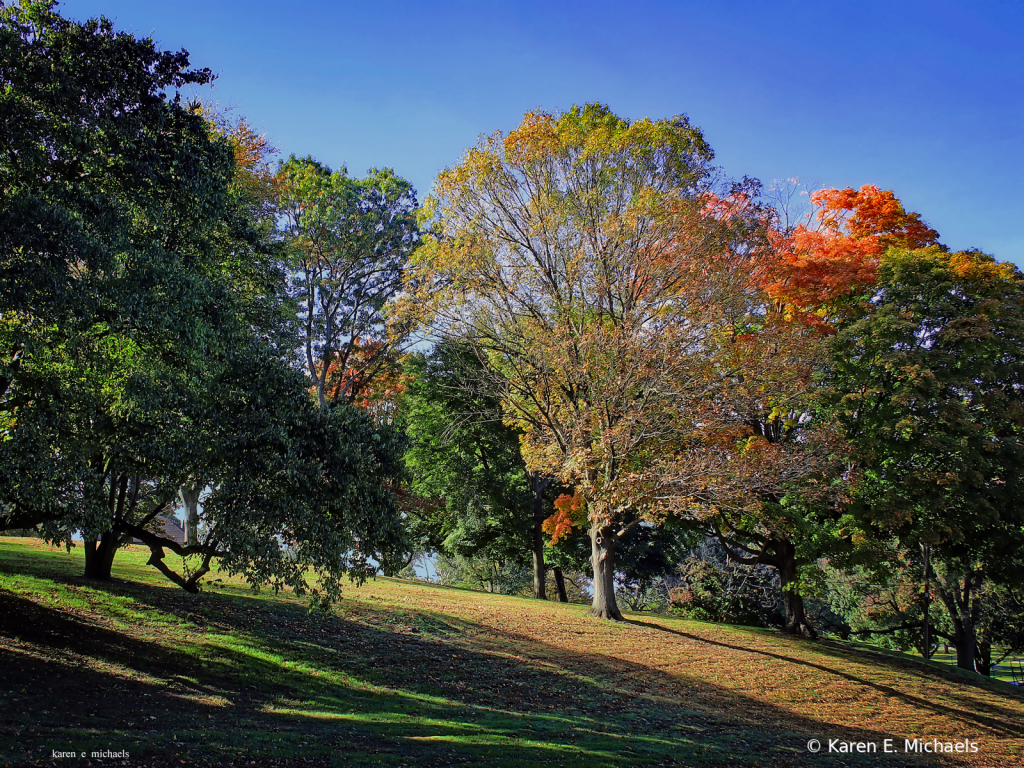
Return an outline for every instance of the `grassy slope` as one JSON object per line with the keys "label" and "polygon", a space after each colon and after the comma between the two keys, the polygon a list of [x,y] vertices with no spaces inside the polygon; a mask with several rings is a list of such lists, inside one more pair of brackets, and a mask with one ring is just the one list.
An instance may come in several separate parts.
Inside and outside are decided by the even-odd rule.
{"label": "grassy slope", "polygon": [[[53,751],[129,750],[132,765],[423,765],[552,766],[717,765],[773,766],[854,765],[1019,765],[1024,755],[1024,698],[1012,687],[935,665],[839,643],[798,641],[770,632],[689,622],[661,616],[632,615],[625,625],[590,619],[584,608],[385,579],[349,589],[335,617],[307,617],[303,603],[288,594],[254,593],[227,579],[196,598],[183,593],[146,566],[141,548],[119,553],[114,569],[119,581],[101,588],[80,579],[82,556],[48,548],[37,540],[0,539],[0,766],[44,761]],[[928,760],[902,755],[903,738],[975,739],[979,754]],[[869,741],[895,738],[897,755],[810,755],[804,747],[809,738]]]}

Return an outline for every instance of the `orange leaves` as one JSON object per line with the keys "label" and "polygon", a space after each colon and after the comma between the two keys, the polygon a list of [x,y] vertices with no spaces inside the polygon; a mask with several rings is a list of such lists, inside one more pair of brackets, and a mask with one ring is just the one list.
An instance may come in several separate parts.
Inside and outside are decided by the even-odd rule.
{"label": "orange leaves", "polygon": [[786,307],[789,316],[827,333],[833,332],[831,321],[840,310],[839,305],[846,297],[858,294],[876,283],[879,258],[890,247],[920,248],[937,243],[938,234],[923,222],[919,214],[907,212],[892,191],[884,191],[867,184],[858,191],[851,188],[823,190],[811,194],[812,203],[819,208],[808,225],[800,224],[790,233],[773,233],[773,243],[781,255],[777,270],[768,286],[772,297]]}
{"label": "orange leaves", "polygon": [[325,391],[329,399],[342,398],[380,418],[387,418],[396,411],[398,400],[406,390],[411,377],[403,373],[394,351],[384,341],[355,339],[346,351],[337,353],[329,362],[325,382]]}
{"label": "orange leaves", "polygon": [[857,241],[875,237],[881,247],[886,248],[894,246],[914,249],[936,244],[939,234],[921,220],[920,214],[907,212],[891,190],[883,191],[872,185],[865,185],[858,192],[849,187],[844,190],[821,190],[811,195],[812,203],[820,207],[817,216],[822,229],[837,234],[846,234]]}
{"label": "orange leaves", "polygon": [[587,521],[586,501],[578,491],[572,495],[564,494],[555,499],[554,505],[556,513],[542,522],[542,530],[551,537],[551,545],[556,545],[562,538],[570,533],[573,527],[579,527]]}
{"label": "orange leaves", "polygon": [[968,251],[949,254],[947,258],[948,269],[957,278],[969,283],[985,283],[991,281],[1012,281],[1016,279],[1016,270],[1011,262],[997,262],[993,259],[981,257],[977,253]]}

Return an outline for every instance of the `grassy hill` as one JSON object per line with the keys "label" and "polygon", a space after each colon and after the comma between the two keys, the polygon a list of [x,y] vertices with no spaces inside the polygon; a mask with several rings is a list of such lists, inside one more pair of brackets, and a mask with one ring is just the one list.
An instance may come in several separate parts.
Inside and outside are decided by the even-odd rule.
{"label": "grassy hill", "polygon": [[[1020,765],[1024,756],[1024,696],[1012,686],[918,660],[841,642],[806,642],[763,631],[632,613],[624,625],[594,620],[580,607],[381,578],[348,591],[333,617],[308,616],[303,602],[290,594],[254,593],[236,580],[223,579],[196,598],[184,593],[144,564],[147,553],[136,547],[118,554],[115,582],[100,588],[81,579],[82,551],[54,550],[37,540],[0,538],[0,764],[368,766],[665,766],[670,765],[787,766]],[[904,739],[977,742],[978,753],[925,758],[904,753]],[[878,754],[828,753],[828,739],[877,743]],[[129,759],[52,758],[54,752],[128,751]],[[805,745],[813,738],[823,743],[823,751],[812,755]],[[880,754],[888,737],[896,753]]]}

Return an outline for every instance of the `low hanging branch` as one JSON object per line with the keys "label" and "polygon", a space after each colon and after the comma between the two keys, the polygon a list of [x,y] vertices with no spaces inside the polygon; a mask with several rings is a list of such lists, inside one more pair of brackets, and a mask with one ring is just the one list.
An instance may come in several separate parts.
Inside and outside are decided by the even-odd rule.
{"label": "low hanging branch", "polygon": [[[200,590],[198,581],[210,571],[210,563],[214,557],[222,557],[225,553],[217,550],[212,541],[212,536],[208,536],[204,544],[183,546],[171,540],[153,533],[137,525],[122,522],[118,527],[119,532],[127,534],[141,541],[151,549],[151,556],[147,564],[154,566],[171,581],[192,594],[197,594]],[[164,547],[183,558],[192,555],[203,555],[203,561],[200,567],[187,579],[169,568],[163,560],[165,556]]]}

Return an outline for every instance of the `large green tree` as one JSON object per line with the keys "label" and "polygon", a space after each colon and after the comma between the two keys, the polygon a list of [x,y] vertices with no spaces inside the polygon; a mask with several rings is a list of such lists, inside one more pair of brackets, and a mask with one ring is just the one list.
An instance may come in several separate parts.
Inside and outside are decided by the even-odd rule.
{"label": "large green tree", "polygon": [[[282,261],[265,208],[249,195],[232,141],[172,92],[185,85],[209,82],[209,72],[188,70],[188,55],[159,52],[152,42],[114,31],[108,20],[74,23],[56,15],[50,2],[5,9],[0,16],[0,76],[3,82],[0,233],[0,471],[8,480],[0,489],[0,529],[42,524],[47,539],[70,543],[76,530],[86,538],[87,574],[107,578],[115,551],[128,535],[142,539],[153,551],[152,564],[192,591],[214,557],[254,583],[291,584],[304,591],[306,565],[321,571],[320,594],[336,595],[343,573],[366,574],[371,558],[386,564],[401,543],[397,512],[385,483],[400,475],[401,437],[351,407],[320,414],[307,394],[308,381],[289,364],[297,345]],[[183,548],[151,529],[151,523],[168,509],[179,486],[198,478],[214,489],[204,508],[203,538]],[[176,574],[162,561],[166,550],[201,558],[191,575]]]}
{"label": "large green tree", "polygon": [[415,216],[417,205],[414,188],[390,169],[371,169],[366,179],[351,178],[344,167],[336,172],[311,158],[291,157],[278,168],[278,211],[293,273],[293,293],[298,305],[304,361],[323,408],[331,398],[353,403],[367,384],[393,362],[389,353],[402,334],[388,331],[384,310],[402,289],[406,262],[419,240]]}
{"label": "large green tree", "polygon": [[1024,543],[1024,472],[1024,279],[1014,266],[976,252],[948,253],[932,248],[920,250],[890,249],[880,263],[878,289],[863,302],[863,316],[842,326],[834,344],[833,383],[839,396],[837,410],[865,470],[858,509],[865,526],[881,537],[894,537],[913,551],[920,544],[930,544],[936,565],[928,580],[946,611],[960,667],[974,670],[985,582],[1011,585],[1021,578],[1019,554]]}
{"label": "large green tree", "polygon": [[[71,502],[67,489],[82,488],[101,463],[82,436],[107,376],[120,366],[120,381],[142,349],[154,351],[157,359],[200,367],[206,344],[215,340],[220,314],[208,299],[213,288],[209,269],[211,219],[224,210],[232,164],[228,147],[211,141],[204,121],[166,92],[210,81],[209,71],[188,69],[188,54],[160,52],[151,41],[116,32],[104,19],[78,24],[59,17],[48,2],[3,9],[0,19],[0,74],[5,89],[0,120],[0,174],[3,196],[0,214],[0,417],[5,419],[7,455],[16,460],[18,483],[8,487],[5,527],[19,519],[28,525],[62,516]],[[82,502],[83,523],[91,525],[95,506]],[[107,387],[107,400],[115,399],[112,385]]]}

